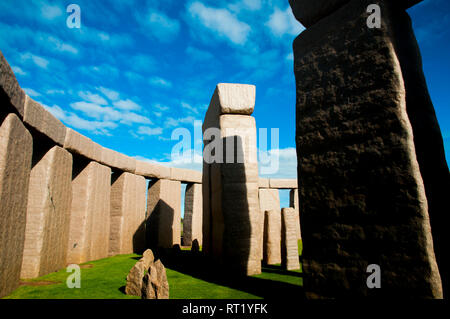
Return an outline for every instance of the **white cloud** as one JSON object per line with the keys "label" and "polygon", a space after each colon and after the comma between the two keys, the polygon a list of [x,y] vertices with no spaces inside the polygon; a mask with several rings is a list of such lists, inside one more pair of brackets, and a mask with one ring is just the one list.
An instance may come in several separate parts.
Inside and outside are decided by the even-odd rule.
{"label": "white cloud", "polygon": [[46,4],[45,3],[41,5],[41,14],[44,19],[48,20],[52,20],[58,17],[62,16],[63,12],[61,8],[60,7],[56,5],[52,5]]}
{"label": "white cloud", "polygon": [[55,50],[61,52],[65,53],[66,52],[74,54],[78,54],[78,49],[69,44],[63,42],[59,39],[55,37],[51,36],[45,36],[45,41],[53,45]]}
{"label": "white cloud", "polygon": [[185,102],[181,102],[181,106],[185,109],[187,109],[187,110],[192,112],[198,114],[198,110],[196,108]]}
{"label": "white cloud", "polygon": [[233,43],[241,45],[246,42],[251,29],[249,25],[239,20],[236,16],[226,9],[220,9],[208,7],[197,1],[190,4],[188,8],[188,12],[192,18],[208,29],[210,29],[215,34],[227,39]]}
{"label": "white cloud", "polygon": [[46,91],[46,94],[51,95],[64,95],[65,93],[65,91],[64,90],[50,89]]}
{"label": "white cloud", "polygon": [[175,119],[171,117],[168,117],[166,120],[165,125],[168,127],[176,127],[180,125],[181,124],[194,123],[194,122],[196,119],[192,116],[187,116],[187,117]]}
{"label": "white cloud", "polygon": [[296,20],[292,13],[291,7],[286,7],[288,8],[284,10],[280,10],[279,8],[275,8],[273,13],[270,15],[269,19],[266,23],[266,26],[270,28],[271,31],[275,36],[280,37],[286,34],[291,35],[297,35],[302,32],[305,28]]}
{"label": "white cloud", "polygon": [[140,126],[139,128],[138,126],[138,130],[136,133],[139,135],[145,135],[149,136],[162,134],[163,129],[159,127],[156,128],[152,128],[147,126]]}
{"label": "white cloud", "polygon": [[113,90],[107,88],[101,87],[100,87],[96,89],[99,91],[110,100],[113,101],[114,101],[118,100],[119,96],[119,93]]}
{"label": "white cloud", "polygon": [[28,74],[19,67],[17,66],[13,66],[11,67],[14,73],[14,74],[19,75],[25,76]]}
{"label": "white cloud", "polygon": [[156,76],[149,78],[149,84],[153,85],[154,86],[169,88],[172,87],[172,83],[169,81],[160,77]]}
{"label": "white cloud", "polygon": [[288,61],[293,61],[294,59],[293,53],[292,52],[290,53],[287,55],[286,55],[285,59]]}
{"label": "white cloud", "polygon": [[[266,151],[258,150],[259,154],[259,169],[261,177],[278,178],[288,178],[297,179],[297,158],[296,149],[291,147],[292,148],[277,149],[273,149]],[[263,170],[270,171],[271,163],[266,160],[268,159],[274,161],[278,159],[278,169],[276,172],[269,174],[263,174]]]}
{"label": "white cloud", "polygon": [[120,109],[125,110],[137,110],[141,109],[140,105],[137,104],[129,99],[125,99],[127,100],[120,100],[113,103],[114,106]]}
{"label": "white cloud", "polygon": [[37,66],[41,68],[45,69],[48,67],[49,61],[46,59],[36,55],[29,53],[31,52],[27,52],[20,55],[20,59],[25,62],[27,61],[31,61]]}
{"label": "white cloud", "polygon": [[165,105],[162,105],[158,103],[154,104],[153,106],[156,108],[162,111],[166,111],[169,110],[169,107]]}
{"label": "white cloud", "polygon": [[37,97],[42,95],[38,92],[30,88],[23,88],[23,89],[26,93],[28,96],[33,97]]}
{"label": "white cloud", "polygon": [[80,97],[84,100],[88,102],[91,102],[98,105],[107,105],[108,103],[104,98],[97,94],[94,94],[88,91],[80,91],[79,94]]}
{"label": "white cloud", "polygon": [[151,35],[157,39],[162,42],[169,42],[176,38],[179,32],[180,28],[180,24],[178,20],[170,18],[164,13],[155,9],[151,9],[147,14],[137,16],[138,23],[140,23],[144,33]]}

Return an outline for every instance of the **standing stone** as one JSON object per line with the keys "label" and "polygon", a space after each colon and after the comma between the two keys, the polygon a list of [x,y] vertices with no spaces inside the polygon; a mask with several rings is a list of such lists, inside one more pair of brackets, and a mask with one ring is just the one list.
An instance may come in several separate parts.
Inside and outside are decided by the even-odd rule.
{"label": "standing stone", "polygon": [[145,264],[143,260],[139,260],[132,268],[126,278],[127,281],[125,289],[125,293],[128,295],[140,296],[142,295],[143,279],[145,275],[145,271],[150,267],[145,267]]}
{"label": "standing stone", "polygon": [[[448,280],[444,246],[449,240],[442,208],[448,205],[449,173],[444,156],[442,139],[433,107],[429,98],[421,66],[420,57],[408,14],[392,1],[352,0],[338,10],[322,17],[294,40],[294,66],[297,89],[296,139],[298,159],[299,198],[302,224],[304,287],[308,298],[326,298],[367,296],[431,298],[442,298],[442,288],[439,270],[443,275],[444,286]],[[381,270],[382,289],[369,289],[366,283],[368,275],[367,266],[371,264],[378,264]],[[366,8],[372,3],[381,6],[382,28],[368,28]],[[438,271],[434,248],[440,267]]]}
{"label": "standing stone", "polygon": [[181,183],[178,181],[164,180],[158,180],[149,185],[147,200],[147,232],[148,244],[152,247],[171,248],[175,245],[180,245],[181,198]]}
{"label": "standing stone", "polygon": [[199,245],[202,245],[202,219],[203,215],[202,208],[202,184],[191,184],[186,187],[185,200],[185,207],[183,227],[183,244],[186,246],[191,246],[193,241],[196,240]]}
{"label": "standing stone", "polygon": [[7,295],[18,287],[19,283],[25,237],[26,214],[28,193],[29,179],[32,157],[32,138],[30,134],[15,114],[9,114],[3,121],[0,127],[0,297]]}
{"label": "standing stone", "polygon": [[287,270],[291,270],[300,269],[298,246],[297,234],[295,221],[296,217],[295,218],[296,213],[293,208],[283,208],[281,214],[281,246],[282,266]]}
{"label": "standing stone", "polygon": [[169,285],[167,280],[165,267],[163,265],[160,260],[158,260],[152,264],[148,270],[147,274],[144,277],[142,291],[142,299],[169,299]]}
{"label": "standing stone", "polygon": [[70,209],[72,201],[72,190],[71,186],[72,176],[72,155],[61,147],[54,146],[35,164],[31,171],[28,198],[27,218],[24,251],[21,273],[21,278],[35,278],[61,269],[66,266],[67,248],[69,236],[70,218]]}
{"label": "standing stone", "polygon": [[296,212],[296,221],[297,233],[297,237],[300,241],[301,237],[300,218],[299,206],[298,199],[298,189],[291,189],[290,192],[290,207],[294,208]]}
{"label": "standing stone", "polygon": [[141,226],[145,219],[145,178],[138,176],[124,171],[111,185],[111,206],[110,208],[111,218],[109,250],[109,255],[126,254],[137,252],[145,247],[145,236]]}
{"label": "standing stone", "polygon": [[211,205],[210,201],[211,197],[210,182],[210,165],[204,162],[202,170],[202,244],[202,250],[205,255],[211,255],[211,240],[212,230]]}
{"label": "standing stone", "polygon": [[111,179],[111,169],[95,162],[90,162],[87,166],[79,168],[75,162],[74,169],[75,173],[72,182],[72,202],[68,252],[68,263],[73,263],[77,264],[92,260],[104,258],[108,256],[109,246],[110,220],[110,201]]}
{"label": "standing stone", "polygon": [[[262,217],[264,221],[261,225],[263,229],[261,231],[263,235],[263,238],[266,238],[265,230],[266,228],[266,223],[271,221],[265,221],[265,212],[272,210],[278,211],[280,216],[281,212],[280,203],[279,193],[278,189],[263,189],[259,188],[259,201],[261,213]],[[262,256],[264,261],[269,264],[264,256],[267,256],[267,252],[263,251],[267,246],[263,242],[265,240],[261,241]],[[273,258],[276,260],[278,257]],[[278,261],[274,263],[279,263]]]}
{"label": "standing stone", "polygon": [[269,265],[280,264],[281,262],[281,214],[280,210],[265,210],[264,237],[264,254],[263,259],[265,263]]}

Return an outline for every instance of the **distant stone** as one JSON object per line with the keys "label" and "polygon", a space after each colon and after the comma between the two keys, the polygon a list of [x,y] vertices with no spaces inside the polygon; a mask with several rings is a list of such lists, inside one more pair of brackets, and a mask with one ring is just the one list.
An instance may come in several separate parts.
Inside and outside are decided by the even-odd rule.
{"label": "distant stone", "polygon": [[192,243],[191,252],[194,253],[198,253],[200,250],[199,243],[197,239],[194,239]]}

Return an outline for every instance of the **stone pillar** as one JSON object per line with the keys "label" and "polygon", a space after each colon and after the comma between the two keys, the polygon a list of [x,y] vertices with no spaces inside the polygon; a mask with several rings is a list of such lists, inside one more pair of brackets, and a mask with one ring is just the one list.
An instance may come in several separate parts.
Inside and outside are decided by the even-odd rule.
{"label": "stone pillar", "polygon": [[109,250],[109,255],[125,254],[129,254],[134,252],[138,252],[145,248],[145,235],[142,227],[145,219],[145,190],[146,192],[145,178],[130,173],[124,172],[114,180],[111,186],[111,203],[110,212],[111,216],[110,227]]}
{"label": "stone pillar", "polygon": [[209,178],[203,185],[204,195],[204,209],[210,209],[204,212],[204,224],[207,230],[204,234],[204,242],[209,243],[207,251],[216,260],[220,262],[226,262],[232,270],[249,275],[261,273],[262,245],[262,230],[263,216],[260,211],[258,196],[258,167],[256,155],[256,127],[254,118],[250,116],[253,112],[255,100],[255,87],[250,85],[232,84],[218,84],[213,96],[202,127],[204,136],[204,177]]}
{"label": "stone pillar", "polygon": [[30,169],[31,169],[32,153],[32,137],[19,119],[15,114],[8,114],[0,126],[0,297],[7,295],[17,288],[19,284],[25,237],[26,214]]}
{"label": "stone pillar", "polygon": [[147,200],[147,242],[151,248],[157,247],[166,248],[171,248],[175,245],[180,245],[180,241],[181,205],[181,182],[161,179],[154,182],[149,185]]}
{"label": "stone pillar", "polygon": [[[404,9],[418,1],[375,1],[371,0],[333,1],[334,6],[326,12],[317,11],[316,1],[290,0],[295,14],[302,22],[302,16],[308,15],[309,27],[294,40],[294,67],[297,88],[296,133],[298,161],[299,199],[302,225],[304,288],[308,298],[323,298],[372,296],[393,297],[438,298],[443,297],[440,270],[445,286],[448,279],[444,245],[449,242],[443,208],[448,206],[449,171],[445,161],[442,138],[433,107],[428,94],[421,66],[420,56],[408,16]],[[369,289],[366,284],[369,264],[378,264],[381,270],[382,289]],[[381,28],[369,28],[367,7],[375,3],[381,10]],[[296,10],[295,3],[304,5],[305,10]]]}
{"label": "stone pillar", "polygon": [[263,259],[265,263],[269,265],[280,264],[281,262],[281,214],[280,210],[265,210],[264,229],[264,250]]}
{"label": "stone pillar", "polygon": [[79,264],[87,261],[100,259],[108,256],[109,248],[110,214],[111,169],[107,167],[92,161],[83,167],[79,167],[74,160],[74,171],[72,183],[72,202],[68,252],[68,263],[74,263]]}
{"label": "stone pillar", "polygon": [[281,214],[281,252],[282,266],[287,270],[291,270],[300,269],[297,234],[295,221],[296,219],[296,211],[292,208],[283,208]]}
{"label": "stone pillar", "polygon": [[186,246],[191,246],[193,241],[197,240],[199,246],[202,246],[202,219],[203,215],[202,208],[202,184],[188,184],[186,188],[185,199],[185,206],[183,229],[183,244]]}
{"label": "stone pillar", "polygon": [[[265,221],[265,212],[271,210],[278,211],[279,215],[281,214],[280,204],[279,191],[278,189],[267,189],[259,188],[259,201],[261,214],[264,221],[261,226],[262,226],[263,241],[261,241],[261,245],[263,260],[268,264],[274,264],[269,262],[266,258],[267,254],[264,250],[268,247],[262,242],[265,242],[266,234],[265,235],[266,224],[271,221]],[[278,261],[274,263],[279,263]]]}
{"label": "stone pillar", "polygon": [[21,273],[21,278],[35,278],[61,269],[66,266],[67,250],[70,222],[70,209],[72,201],[72,190],[71,186],[72,176],[72,155],[61,147],[54,146],[34,165],[31,171],[28,197],[26,230],[24,252]]}
{"label": "stone pillar", "polygon": [[296,212],[296,221],[297,233],[297,237],[300,241],[301,237],[300,218],[299,204],[298,201],[298,189],[291,189],[290,192],[290,207],[294,208]]}

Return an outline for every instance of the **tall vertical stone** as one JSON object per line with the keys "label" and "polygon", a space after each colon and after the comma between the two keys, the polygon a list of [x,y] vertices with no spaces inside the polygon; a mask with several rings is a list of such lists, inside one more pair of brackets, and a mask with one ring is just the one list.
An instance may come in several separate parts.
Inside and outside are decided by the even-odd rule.
{"label": "tall vertical stone", "polygon": [[253,112],[255,100],[255,87],[250,85],[232,84],[222,84],[217,85],[203,123],[204,145],[204,176],[209,177],[203,185],[204,193],[204,209],[210,209],[204,212],[204,225],[207,225],[208,233],[204,233],[204,242],[209,243],[207,250],[209,255],[219,262],[225,262],[235,271],[249,275],[261,273],[263,216],[259,209],[258,186],[258,167],[256,153],[256,127],[254,118],[250,116]]}
{"label": "tall vertical stone", "polygon": [[297,233],[297,237],[300,241],[301,237],[300,218],[299,204],[298,201],[298,189],[291,189],[289,194],[290,196],[290,207],[294,208],[296,212],[296,221]]}
{"label": "tall vertical stone", "polygon": [[72,182],[72,199],[68,252],[68,263],[81,263],[92,260],[108,257],[109,248],[110,214],[111,169],[96,162],[91,161],[87,166],[79,168],[76,162],[74,164],[74,176]]}
{"label": "tall vertical stone", "polygon": [[8,114],[0,126],[0,297],[7,295],[18,287],[19,283],[25,237],[26,213],[28,193],[29,178],[32,158],[32,137],[19,119],[15,114]]}
{"label": "tall vertical stone", "polygon": [[185,199],[185,206],[183,228],[183,244],[190,247],[195,239],[201,247],[202,243],[202,220],[203,214],[202,210],[203,206],[202,199],[202,184],[190,184],[186,186]]}
{"label": "tall vertical stone", "polygon": [[26,230],[24,252],[21,273],[21,278],[35,278],[58,270],[66,266],[67,248],[69,236],[70,218],[70,209],[72,201],[72,190],[71,186],[72,176],[72,155],[61,147],[53,146],[31,169],[28,197]]}
{"label": "tall vertical stone", "polygon": [[281,253],[282,265],[285,269],[290,270],[300,269],[299,259],[298,244],[296,226],[295,222],[296,218],[296,211],[292,208],[283,208],[281,212]]}
{"label": "tall vertical stone", "polygon": [[[266,224],[271,222],[270,220],[266,222],[265,217],[266,217],[265,212],[273,210],[277,211],[281,214],[280,202],[279,191],[278,189],[267,189],[259,188],[259,201],[261,214],[264,221],[261,225],[262,229],[263,238],[265,238],[261,241],[261,245],[263,260],[268,263],[266,258],[267,254],[264,250],[268,247],[263,243],[265,242],[266,234],[265,235]],[[279,263],[278,261],[274,263]]]}
{"label": "tall vertical stone", "polygon": [[[442,209],[447,206],[445,193],[449,188],[449,172],[445,161],[442,138],[433,107],[429,98],[421,66],[420,56],[408,16],[404,8],[418,1],[394,1],[352,0],[340,5],[318,19],[294,41],[294,66],[297,89],[296,137],[298,160],[299,196],[302,226],[304,287],[308,297],[347,297],[364,296],[440,298],[442,294],[441,272],[445,288],[448,280],[448,265],[445,260],[444,243],[449,242]],[[383,289],[369,289],[366,284],[368,267],[372,263],[380,266]],[[377,4],[381,10],[381,28],[369,28],[367,24],[367,6]],[[313,1],[298,1],[314,8]]]}
{"label": "tall vertical stone", "polygon": [[266,264],[270,265],[277,264],[281,263],[281,210],[265,210],[264,229],[264,250],[263,259]]}
{"label": "tall vertical stone", "polygon": [[145,248],[145,236],[142,228],[145,218],[145,195],[146,187],[144,178],[124,171],[111,185],[111,203],[110,212],[111,216],[110,227],[109,255],[126,254],[140,251]]}
{"label": "tall vertical stone", "polygon": [[180,245],[180,240],[181,232],[180,228],[181,216],[181,182],[161,179],[149,184],[147,200],[147,242],[150,247],[172,248],[175,245]]}

